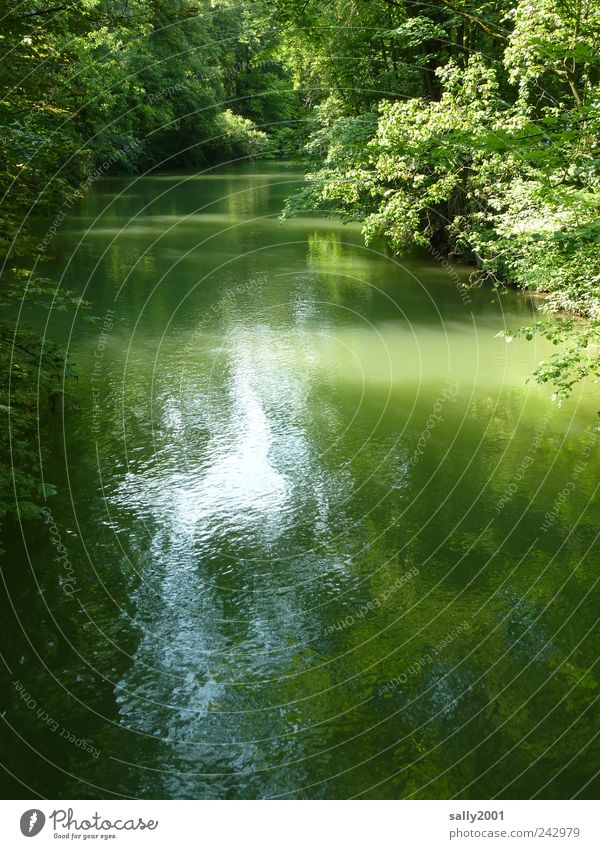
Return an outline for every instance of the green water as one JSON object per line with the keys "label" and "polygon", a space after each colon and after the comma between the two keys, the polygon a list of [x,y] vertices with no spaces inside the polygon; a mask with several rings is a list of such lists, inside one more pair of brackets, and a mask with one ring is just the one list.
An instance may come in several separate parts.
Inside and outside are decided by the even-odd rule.
{"label": "green water", "polygon": [[597,685],[597,513],[594,502],[600,464],[595,434],[600,395],[593,386],[558,409],[546,391],[524,381],[549,350],[542,343],[504,342],[494,334],[529,318],[533,306],[520,295],[461,288],[470,270],[447,268],[428,255],[397,262],[380,248],[365,249],[358,228],[313,216],[280,224],[277,214],[300,174],[281,164],[262,164],[206,172],[103,180],[57,230],[47,271],[90,300],[104,327],[61,312],[49,315],[48,334],[67,342],[80,377],[65,411],[42,417],[40,431],[45,479],[58,487],[45,521],[15,526],[4,565],[2,635],[7,672],[3,754],[5,794],[21,797],[314,798],[488,798],[596,796],[599,759]]}

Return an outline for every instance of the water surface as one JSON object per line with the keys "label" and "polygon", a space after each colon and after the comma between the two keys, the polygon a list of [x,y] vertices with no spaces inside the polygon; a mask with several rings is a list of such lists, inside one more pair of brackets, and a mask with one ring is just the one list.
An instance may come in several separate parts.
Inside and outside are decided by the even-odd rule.
{"label": "water surface", "polygon": [[47,333],[66,341],[80,377],[64,412],[43,417],[40,431],[45,479],[58,487],[45,520],[16,527],[6,564],[3,631],[8,680],[3,757],[8,795],[57,797],[294,798],[398,798],[586,797],[598,795],[597,682],[597,514],[594,504],[599,465],[595,430],[600,399],[593,387],[558,410],[546,390],[524,382],[539,360],[551,353],[542,343],[504,343],[495,334],[529,319],[533,305],[522,296],[461,287],[470,269],[445,267],[428,255],[398,261],[380,247],[365,248],[358,228],[315,216],[279,223],[278,212],[301,175],[285,165],[260,163],[190,174],[102,180],[60,227],[45,271],[93,302],[97,326],[65,313],[51,313]]}

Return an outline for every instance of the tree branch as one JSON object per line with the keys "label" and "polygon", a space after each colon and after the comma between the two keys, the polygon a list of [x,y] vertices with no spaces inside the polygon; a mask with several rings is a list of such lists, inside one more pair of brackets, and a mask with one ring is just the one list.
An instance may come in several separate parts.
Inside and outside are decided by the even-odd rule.
{"label": "tree branch", "polygon": [[468,20],[481,28],[489,35],[494,38],[504,41],[508,41],[508,37],[494,30],[490,27],[484,21],[473,14],[452,4],[446,0],[441,0],[441,2],[446,8]]}
{"label": "tree branch", "polygon": [[23,19],[36,16],[42,16],[54,13],[55,12],[61,11],[69,7],[70,3],[66,3],[59,6],[55,6],[45,10],[38,10],[21,14],[16,17]]}

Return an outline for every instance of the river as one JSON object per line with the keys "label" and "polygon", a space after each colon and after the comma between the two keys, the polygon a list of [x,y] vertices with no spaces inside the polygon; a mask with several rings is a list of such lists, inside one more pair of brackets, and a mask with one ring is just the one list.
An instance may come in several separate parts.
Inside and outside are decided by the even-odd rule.
{"label": "river", "polygon": [[381,245],[365,248],[358,226],[313,215],[280,222],[282,202],[302,176],[282,163],[257,163],[190,173],[101,179],[58,227],[44,271],[92,302],[97,324],[86,323],[83,313],[51,312],[46,332],[68,345],[78,377],[64,411],[45,414],[39,427],[45,480],[58,488],[42,521],[15,525],[4,560],[3,651],[8,677],[3,755],[6,795],[60,798],[495,798],[597,796],[599,751],[595,627],[598,613],[597,513],[593,502],[600,464],[596,439],[598,392],[593,385],[558,408],[547,389],[525,381],[538,362],[553,353],[548,343],[499,340],[497,332],[529,321],[533,306],[522,294],[464,287],[471,271],[425,254],[396,260]]}

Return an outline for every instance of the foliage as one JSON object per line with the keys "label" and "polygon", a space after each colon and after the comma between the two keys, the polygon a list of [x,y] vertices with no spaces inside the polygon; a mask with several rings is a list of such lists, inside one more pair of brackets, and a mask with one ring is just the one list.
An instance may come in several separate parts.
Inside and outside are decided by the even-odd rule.
{"label": "foliage", "polygon": [[[8,510],[14,483],[32,515],[50,491],[40,489],[40,459],[34,446],[39,414],[63,402],[64,378],[73,374],[62,351],[14,322],[14,304],[25,301],[59,310],[86,306],[33,271],[33,258],[43,259],[52,249],[52,226],[40,244],[34,239],[32,223],[42,215],[59,223],[94,180],[108,172],[135,171],[252,156],[279,148],[301,111],[301,104],[291,85],[291,77],[276,54],[279,37],[264,0],[129,0],[125,4],[108,0],[25,0],[4,11],[0,38],[0,178],[3,190],[0,218],[1,285],[4,315],[0,351],[2,367],[3,413],[11,420],[0,443],[0,483],[7,495],[0,512]],[[273,142],[254,122],[276,127]]]}
{"label": "foliage", "polygon": [[11,416],[12,459],[1,445],[7,463],[0,479],[9,490],[10,463],[20,490],[31,505],[43,500],[35,456],[28,449],[42,407],[63,402],[65,355],[10,320],[12,304],[25,300],[57,309],[81,308],[76,299],[32,271],[33,259],[51,252],[51,235],[36,245],[31,224],[39,215],[59,222],[95,179],[105,173],[193,165],[241,157],[292,153],[300,149],[315,164],[302,191],[288,201],[287,214],[311,207],[363,222],[366,240],[384,237],[398,253],[423,244],[478,264],[479,274],[497,285],[507,283],[543,293],[544,321],[510,335],[550,334],[558,351],[535,372],[541,382],[552,382],[561,398],[580,380],[598,374],[599,309],[600,113],[600,11],[585,0],[442,0],[437,4],[412,0],[225,0],[25,0],[5,10],[0,38],[0,178],[4,190],[0,213],[4,323],[2,331],[4,413]]}
{"label": "foliage", "polygon": [[233,160],[261,154],[268,150],[268,138],[266,133],[257,129],[253,121],[235,114],[230,110],[226,110],[219,115],[216,127],[216,135],[213,141],[214,147],[225,161]]}
{"label": "foliage", "polygon": [[[393,33],[401,42],[390,49],[382,39],[375,48],[370,13],[362,3],[335,5],[333,20],[339,32],[363,32],[361,48],[373,58],[378,49],[396,58],[394,82],[376,103],[363,93],[375,91],[379,72],[375,69],[359,100],[340,85],[315,111],[315,128],[305,151],[319,166],[307,175],[307,186],[287,203],[286,215],[304,208],[316,208],[363,221],[366,241],[383,236],[397,253],[423,244],[479,265],[479,276],[499,285],[506,283],[546,293],[540,308],[550,317],[566,311],[587,318],[586,325],[558,323],[550,335],[561,349],[535,372],[540,382],[553,382],[557,397],[566,396],[577,382],[598,372],[600,297],[599,227],[600,183],[598,138],[600,127],[600,12],[582,0],[518,0],[513,4],[444,2],[434,11],[419,4],[392,2]],[[319,51],[319,74],[340,81],[348,70],[344,60],[338,62],[321,34],[311,32],[324,21],[313,4],[281,3],[284,18],[308,29],[301,37]],[[420,79],[410,75],[418,66]]]}
{"label": "foliage", "polygon": [[0,433],[0,478],[1,484],[0,517],[15,510],[15,491],[19,494],[18,503],[19,515],[23,518],[36,518],[41,508],[39,504],[56,491],[52,484],[40,482],[43,455],[37,444],[37,426],[43,400],[55,411],[63,399],[63,371],[65,378],[74,377],[75,373],[65,358],[65,352],[58,346],[45,342],[34,332],[21,330],[15,333],[14,328],[8,322],[0,322],[0,348],[5,365],[0,380],[0,411],[4,420]]}

